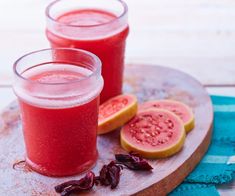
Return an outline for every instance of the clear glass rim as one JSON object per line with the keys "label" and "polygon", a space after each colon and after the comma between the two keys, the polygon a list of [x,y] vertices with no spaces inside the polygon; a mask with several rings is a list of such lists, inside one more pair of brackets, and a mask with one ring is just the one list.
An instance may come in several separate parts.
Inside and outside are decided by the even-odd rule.
{"label": "clear glass rim", "polygon": [[[15,61],[13,65],[13,70],[15,75],[24,81],[27,82],[34,84],[47,85],[51,86],[56,85],[65,85],[70,84],[79,83],[83,81],[88,80],[94,76],[99,75],[99,73],[101,77],[101,66],[102,64],[100,59],[94,54],[88,51],[80,49],[70,48],[47,48],[45,49],[37,50],[26,54],[22,56]],[[18,65],[21,61],[22,60],[32,55],[47,51],[65,51],[63,50],[69,51],[73,51],[85,54],[91,56],[93,59],[94,60],[95,68],[96,69],[92,70],[92,73],[84,78],[68,82],[63,82],[51,83],[35,81],[22,76],[22,75],[17,69]],[[49,62],[44,62],[47,63],[53,63],[53,61],[47,61]],[[68,64],[74,65],[70,62]],[[33,64],[32,67],[34,66]],[[58,61],[57,63],[59,63]],[[64,63],[66,63],[65,61]],[[55,62],[56,64],[56,61]],[[75,66],[75,63],[74,64]]]}
{"label": "clear glass rim", "polygon": [[91,25],[73,25],[60,22],[58,22],[55,18],[50,15],[50,9],[56,4],[61,1],[67,1],[65,0],[56,0],[52,2],[46,7],[45,13],[47,17],[48,18],[55,23],[66,26],[71,27],[87,28],[98,27],[105,25],[111,24],[112,23],[123,18],[124,16],[125,18],[125,16],[128,11],[128,7],[126,3],[122,0],[116,0],[114,1],[120,2],[123,7],[124,8],[122,13],[116,18],[108,22],[103,23],[99,24]]}

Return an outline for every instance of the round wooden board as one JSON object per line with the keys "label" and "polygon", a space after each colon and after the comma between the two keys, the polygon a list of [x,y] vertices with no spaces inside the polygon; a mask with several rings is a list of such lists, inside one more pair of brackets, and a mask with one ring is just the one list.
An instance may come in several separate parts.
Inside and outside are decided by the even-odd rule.
{"label": "round wooden board", "polygon": [[[135,65],[126,66],[124,91],[137,95],[140,102],[156,99],[172,99],[181,101],[192,107],[195,115],[196,123],[196,127],[187,136],[186,142],[182,150],[177,154],[169,158],[149,161],[154,168],[152,172],[135,172],[125,169],[122,172],[120,183],[116,189],[112,190],[108,187],[104,187],[98,186],[88,193],[84,193],[84,195],[110,195],[114,196],[125,195],[164,195],[168,193],[181,183],[186,176],[190,173],[200,160],[206,151],[210,142],[213,117],[213,110],[210,98],[200,83],[188,75],[173,69],[157,66]],[[32,171],[23,164],[19,165],[13,170],[13,164],[24,159],[24,146],[18,107],[15,101],[0,114],[0,170],[1,174],[0,195],[57,195],[54,191],[54,186],[67,180],[78,179],[82,176],[77,176],[62,178],[52,178],[43,176]],[[97,174],[102,165],[107,163],[114,158],[114,153],[124,153],[119,144],[119,131],[117,131],[98,137],[98,141],[99,159],[96,165],[92,170]]]}

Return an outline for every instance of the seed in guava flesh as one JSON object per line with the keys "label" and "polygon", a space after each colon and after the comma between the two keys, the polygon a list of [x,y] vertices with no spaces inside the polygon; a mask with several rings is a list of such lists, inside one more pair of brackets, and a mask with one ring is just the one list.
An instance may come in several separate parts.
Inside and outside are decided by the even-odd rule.
{"label": "seed in guava flesh", "polygon": [[138,108],[137,99],[134,95],[128,94],[124,94],[112,98],[107,101],[99,106],[98,128],[98,134],[104,134],[114,130],[122,126],[127,122],[134,117],[137,112],[137,106]]}
{"label": "seed in guava flesh", "polygon": [[193,129],[195,125],[195,120],[194,115],[191,108],[185,104],[181,102],[173,100],[154,100],[156,101],[152,101],[146,102],[144,103],[139,106],[139,111],[142,111],[154,108],[159,109],[165,109],[170,111],[177,115],[183,121],[186,133],[187,133]]}
{"label": "seed in guava flesh", "polygon": [[183,146],[185,139],[185,134],[184,125],[181,119],[173,113],[169,111],[162,109],[151,109],[144,111],[140,112],[130,121],[122,128],[121,133],[121,145],[126,151],[131,152],[136,152],[142,156],[146,158],[162,158],[167,157],[173,155],[181,150]]}

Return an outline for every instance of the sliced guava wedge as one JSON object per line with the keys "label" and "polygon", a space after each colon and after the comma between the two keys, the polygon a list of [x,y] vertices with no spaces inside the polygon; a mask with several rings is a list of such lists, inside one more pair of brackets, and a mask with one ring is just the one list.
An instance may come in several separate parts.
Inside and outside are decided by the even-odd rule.
{"label": "sliced guava wedge", "polygon": [[137,103],[137,99],[134,95],[130,94],[124,94],[112,98],[107,101],[99,106],[98,128],[98,134],[104,134],[114,130],[122,126],[127,122],[133,118],[137,112],[138,105]]}

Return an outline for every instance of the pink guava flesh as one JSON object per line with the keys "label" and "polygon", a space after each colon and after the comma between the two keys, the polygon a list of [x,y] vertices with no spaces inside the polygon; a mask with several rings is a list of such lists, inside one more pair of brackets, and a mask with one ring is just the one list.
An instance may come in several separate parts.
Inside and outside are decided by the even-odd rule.
{"label": "pink guava flesh", "polygon": [[133,97],[126,95],[122,95],[113,98],[107,101],[101,105],[100,104],[99,111],[99,121],[102,121],[118,112],[119,111],[126,107],[131,103],[133,102]]}
{"label": "pink guava flesh", "polygon": [[122,134],[124,135],[125,140],[132,145],[140,149],[143,149],[151,151],[161,150],[170,146],[178,142],[182,134],[183,129],[182,128],[182,124],[181,120],[173,114],[169,112],[160,110],[146,111],[141,112],[128,123],[128,124],[124,126]]}
{"label": "pink guava flesh", "polygon": [[191,112],[188,107],[179,102],[169,100],[165,101],[167,100],[162,101],[161,100],[157,101],[152,101],[144,103],[139,107],[140,111],[143,110],[154,108],[159,109],[165,109],[170,111],[177,115],[184,123],[187,123],[192,118],[191,113]]}

